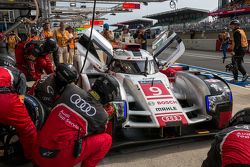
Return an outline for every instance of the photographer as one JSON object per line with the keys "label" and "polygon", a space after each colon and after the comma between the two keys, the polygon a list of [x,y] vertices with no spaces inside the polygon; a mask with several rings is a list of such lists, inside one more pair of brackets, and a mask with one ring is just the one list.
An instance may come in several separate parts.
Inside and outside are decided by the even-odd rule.
{"label": "photographer", "polygon": [[133,36],[133,39],[134,37],[136,43],[140,44],[142,49],[147,50],[147,38],[145,33],[145,29],[143,25],[141,25],[143,24],[139,25],[136,32]]}

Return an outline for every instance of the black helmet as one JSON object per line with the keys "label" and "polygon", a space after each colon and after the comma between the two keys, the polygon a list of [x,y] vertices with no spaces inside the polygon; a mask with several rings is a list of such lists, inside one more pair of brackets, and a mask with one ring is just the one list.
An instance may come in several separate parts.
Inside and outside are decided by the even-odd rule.
{"label": "black helmet", "polygon": [[230,121],[229,126],[234,126],[240,124],[250,124],[250,108],[247,108],[243,109],[236,113],[232,119]]}
{"label": "black helmet", "polygon": [[56,79],[60,85],[64,85],[69,84],[77,80],[78,76],[78,73],[76,69],[73,65],[69,64],[66,64],[62,63],[60,64],[56,67],[56,71],[55,76]]}
{"label": "black helmet", "polygon": [[144,27],[144,25],[143,24],[139,24],[137,27],[137,29],[143,29]]}
{"label": "black helmet", "polygon": [[16,64],[16,60],[9,55],[7,51],[6,44],[4,42],[0,42],[0,66],[10,66],[14,67]]}
{"label": "black helmet", "polygon": [[238,25],[239,26],[240,25],[240,21],[236,19],[235,19],[231,21],[230,24],[231,25]]}
{"label": "black helmet", "polygon": [[44,51],[47,52],[55,52],[58,48],[56,40],[52,38],[46,38],[45,43],[44,41],[44,45],[43,48],[44,46]]}

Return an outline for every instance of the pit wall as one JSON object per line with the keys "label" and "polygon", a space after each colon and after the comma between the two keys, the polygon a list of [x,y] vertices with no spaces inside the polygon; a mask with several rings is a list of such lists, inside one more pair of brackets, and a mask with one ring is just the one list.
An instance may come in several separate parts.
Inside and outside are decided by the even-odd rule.
{"label": "pit wall", "polygon": [[185,45],[186,49],[195,50],[210,51],[216,51],[216,42],[217,44],[216,40],[212,39],[183,39],[183,41]]}
{"label": "pit wall", "polygon": [[[220,51],[221,43],[219,40],[215,39],[182,39],[184,43],[186,49],[192,50],[209,51]],[[152,41],[154,41],[151,39],[149,40],[148,41],[148,45],[150,46],[152,45]],[[248,53],[250,52],[250,48],[248,48]],[[229,53],[231,51],[230,48],[228,49]],[[250,44],[250,40],[248,40],[249,45]]]}
{"label": "pit wall", "polygon": [[[220,51],[221,47],[221,42],[219,40],[213,39],[183,39],[183,41],[185,45],[186,49],[194,50],[209,51]],[[231,51],[229,46],[228,52],[229,51]],[[250,40],[248,40],[249,45],[250,44]],[[248,48],[248,53],[250,50],[248,46]]]}

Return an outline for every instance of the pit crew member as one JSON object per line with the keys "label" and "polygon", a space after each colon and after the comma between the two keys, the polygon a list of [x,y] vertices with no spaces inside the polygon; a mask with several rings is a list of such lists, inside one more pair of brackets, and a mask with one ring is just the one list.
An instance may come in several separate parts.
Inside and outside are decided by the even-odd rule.
{"label": "pit crew member", "polygon": [[50,58],[50,55],[52,52],[55,65],[57,65],[59,60],[58,52],[58,48],[56,42],[53,38],[48,38],[44,41],[31,41],[27,43],[24,47],[25,53],[25,59],[27,60],[28,66],[30,70],[30,74],[34,81],[40,79],[42,74],[43,74],[43,70],[47,73],[45,74],[50,74],[54,72],[54,67],[52,62]]}
{"label": "pit crew member", "polygon": [[230,120],[229,127],[223,130],[216,135],[214,140],[208,153],[206,160],[205,159],[201,167],[250,167],[250,112],[250,108],[246,108],[236,113],[234,117]]}
{"label": "pit crew member", "polygon": [[243,76],[242,80],[243,82],[247,80],[248,76],[244,67],[242,63],[243,63],[244,60],[243,59],[248,47],[248,43],[246,35],[243,29],[240,28],[240,24],[239,20],[232,20],[230,23],[230,27],[233,31],[233,35],[232,48],[233,52],[231,53],[232,55],[232,63],[234,66],[233,72],[234,78],[235,79],[231,81],[233,82],[237,82],[238,80],[238,71],[240,71],[241,72]]}
{"label": "pit crew member", "polygon": [[77,79],[78,75],[77,71],[74,66],[69,64],[59,63],[55,71],[56,72],[46,76],[36,82],[28,93],[38,98],[48,109],[52,109],[53,106],[55,102],[60,96],[64,89],[67,84],[69,84],[73,82]]}
{"label": "pit crew member", "polygon": [[68,82],[76,79],[77,74],[72,65],[61,64],[56,67],[60,69],[53,78],[49,77],[42,82],[48,87],[52,85],[50,83],[61,81],[58,90],[63,90],[58,94],[53,96],[58,96],[47,120],[39,135],[39,139],[34,152],[34,161],[37,166],[42,167],[51,167],[58,166],[71,167],[81,162],[81,167],[93,167],[97,165],[100,160],[104,157],[111,147],[112,139],[110,135],[104,133],[108,117],[101,104],[96,102],[88,93],[74,84],[67,84]]}
{"label": "pit crew member", "polygon": [[23,102],[20,97],[22,97],[26,92],[26,79],[24,74],[20,73],[18,69],[15,66],[16,62],[12,57],[8,55],[5,47],[3,43],[0,43],[0,101],[0,107],[1,105],[0,114],[0,123],[5,125],[9,125],[14,127],[19,135],[20,141],[23,147],[24,153],[26,159],[31,160],[32,156],[32,150],[36,142],[37,136],[37,132],[36,128],[29,115]]}

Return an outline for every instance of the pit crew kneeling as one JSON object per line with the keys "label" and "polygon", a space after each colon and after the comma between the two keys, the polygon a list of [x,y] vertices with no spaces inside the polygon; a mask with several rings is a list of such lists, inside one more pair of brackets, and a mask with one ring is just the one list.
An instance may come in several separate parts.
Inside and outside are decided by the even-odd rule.
{"label": "pit crew kneeling", "polygon": [[246,108],[235,114],[235,115],[230,121],[229,127],[223,130],[216,135],[211,147],[210,151],[208,153],[206,160],[205,159],[201,167],[250,167],[250,108]]}
{"label": "pit crew kneeling", "polygon": [[36,128],[29,115],[27,110],[20,96],[23,96],[26,92],[26,79],[23,73],[21,73],[15,66],[16,63],[14,59],[8,55],[7,51],[3,43],[0,41],[0,107],[0,123],[5,125],[9,125],[14,127],[19,135],[20,141],[23,147],[25,158],[30,161],[32,157],[32,150],[36,142],[37,136],[37,132]]}
{"label": "pit crew kneeling", "polygon": [[[104,133],[106,127],[108,116],[101,104],[97,103],[88,93],[71,82],[75,81],[78,76],[76,69],[71,65],[63,64],[59,64],[56,69],[56,73],[51,75],[37,84],[36,87],[45,88],[44,90],[45,94],[50,94],[55,98],[51,98],[52,101],[56,99],[48,118],[39,135],[38,140],[34,153],[34,161],[36,166],[43,167],[53,167],[57,166],[66,167],[72,167],[80,162],[82,167],[93,167],[97,165],[100,160],[104,157],[111,147],[112,139],[110,135]],[[34,87],[35,96],[39,94]],[[43,95],[40,88],[40,95]]]}
{"label": "pit crew kneeling", "polygon": [[59,61],[58,51],[58,47],[55,40],[51,38],[48,38],[44,41],[33,41],[35,40],[30,41],[26,41],[19,44],[16,48],[16,57],[19,70],[23,71],[23,72],[29,80],[36,80],[40,79],[43,72],[45,70],[46,74],[50,74],[54,72],[54,68],[50,55],[51,53],[53,56],[53,60],[55,65],[57,65]]}

